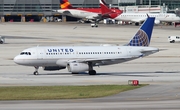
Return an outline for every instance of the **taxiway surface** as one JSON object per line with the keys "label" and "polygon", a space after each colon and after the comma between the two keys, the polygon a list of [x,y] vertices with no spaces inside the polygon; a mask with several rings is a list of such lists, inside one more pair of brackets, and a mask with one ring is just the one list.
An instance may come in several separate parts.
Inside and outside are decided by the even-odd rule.
{"label": "taxiway surface", "polygon": [[32,75],[34,68],[17,65],[11,60],[24,49],[35,46],[50,46],[55,45],[64,46],[92,45],[109,44],[114,44],[123,45],[129,42],[129,41],[138,29],[136,26],[102,25],[98,28],[92,28],[87,24],[79,24],[71,23],[67,24],[61,23],[4,23],[0,25],[0,35],[7,36],[6,43],[0,46],[0,86],[24,86],[53,85],[80,85],[113,84],[127,84],[129,80],[138,80],[144,84],[150,84],[150,86],[144,87],[136,90],[120,93],[120,94],[103,98],[90,99],[47,101],[0,101],[0,108],[5,110],[16,109],[66,109],[120,109],[118,108],[132,110],[157,109],[162,110],[169,109],[180,110],[179,102],[180,104],[180,72],[179,65],[180,51],[178,51],[179,43],[169,43],[166,38],[170,35],[180,35],[179,27],[176,28],[172,26],[155,26],[152,36],[152,38],[150,46],[160,48],[162,51],[147,57],[124,63],[115,65],[100,67],[96,67],[97,75],[95,76],[90,76],[85,73],[74,75],[70,74],[66,69],[61,71],[46,72],[41,69],[39,71],[40,75],[36,76]]}

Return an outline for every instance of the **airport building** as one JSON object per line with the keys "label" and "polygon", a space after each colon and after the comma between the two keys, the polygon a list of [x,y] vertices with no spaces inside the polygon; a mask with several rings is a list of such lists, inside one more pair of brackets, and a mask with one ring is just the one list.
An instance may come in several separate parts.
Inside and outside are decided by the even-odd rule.
{"label": "airport building", "polygon": [[[0,17],[1,21],[38,21],[42,20],[43,17],[48,18],[45,20],[51,20],[55,18],[53,17],[61,17],[61,15],[59,13],[51,11],[54,10],[60,9],[60,4],[59,0],[0,0]],[[146,5],[152,6],[156,5],[163,6],[168,6],[169,9],[176,9],[180,8],[180,0],[104,0],[112,7],[116,7],[133,6],[139,6],[143,5],[148,6]],[[74,7],[85,7],[94,8],[99,7],[99,0],[69,0],[73,6]]]}

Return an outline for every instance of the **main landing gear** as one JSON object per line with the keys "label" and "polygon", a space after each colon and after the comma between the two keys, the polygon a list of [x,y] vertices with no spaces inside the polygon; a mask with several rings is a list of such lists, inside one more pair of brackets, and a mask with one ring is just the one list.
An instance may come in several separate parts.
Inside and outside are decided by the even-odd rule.
{"label": "main landing gear", "polygon": [[93,63],[92,62],[88,62],[89,68],[89,75],[96,75],[96,72],[97,71],[93,70]]}
{"label": "main landing gear", "polygon": [[33,74],[36,75],[40,74],[38,72],[39,67],[37,66],[35,66],[35,70]]}
{"label": "main landing gear", "polygon": [[93,24],[91,24],[92,29],[94,27],[98,27],[98,22],[97,18]]}
{"label": "main landing gear", "polygon": [[90,70],[89,73],[89,75],[96,75],[96,71],[94,70]]}

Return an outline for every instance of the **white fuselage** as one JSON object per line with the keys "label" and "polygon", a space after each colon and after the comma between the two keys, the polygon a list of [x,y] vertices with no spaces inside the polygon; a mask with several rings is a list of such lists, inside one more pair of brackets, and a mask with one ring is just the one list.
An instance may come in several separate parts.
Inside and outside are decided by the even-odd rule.
{"label": "white fuselage", "polygon": [[[30,48],[25,50],[19,55],[14,58],[14,60],[17,64],[29,66],[59,66],[66,67],[67,63],[76,61],[77,62],[86,62],[90,61],[95,62],[94,65],[104,65],[115,64],[128,61],[131,60],[148,55],[158,51],[158,49],[157,48],[147,47],[142,47],[122,46],[85,46],[83,47],[38,47]],[[148,53],[143,53],[141,52],[145,51],[147,52]],[[147,51],[151,51],[149,54]]]}
{"label": "white fuselage", "polygon": [[74,17],[79,18],[93,19],[95,19],[97,17],[99,17],[97,16],[101,13],[100,12],[98,13],[81,10],[75,9],[61,9],[56,11],[60,13],[60,14],[64,14],[65,15]]}
{"label": "white fuselage", "polygon": [[[122,14],[116,17],[115,20],[124,21],[139,22],[140,22],[144,21],[147,17],[147,13],[122,13]],[[180,21],[180,17],[175,14],[171,13],[153,13],[155,14],[151,13],[148,13],[148,16],[157,18],[154,20],[158,20],[164,22],[178,22]]]}

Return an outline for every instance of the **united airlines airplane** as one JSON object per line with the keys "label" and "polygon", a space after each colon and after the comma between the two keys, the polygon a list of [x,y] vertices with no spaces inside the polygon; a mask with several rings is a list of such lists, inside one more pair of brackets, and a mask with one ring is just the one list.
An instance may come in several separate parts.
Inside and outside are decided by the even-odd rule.
{"label": "united airlines airplane", "polygon": [[14,62],[20,65],[31,66],[35,67],[34,75],[38,75],[38,71],[39,67],[43,67],[45,71],[46,70],[49,71],[65,69],[67,67],[68,71],[73,73],[74,74],[81,72],[89,71],[89,75],[96,75],[96,71],[92,68],[95,66],[109,65],[116,64],[132,60],[139,58],[158,52],[159,50],[158,48],[148,47],[150,43],[152,31],[153,31],[154,22],[155,18],[153,17],[148,17],[147,19],[140,28],[134,36],[130,41],[130,42],[123,46],[78,46],[62,47],[54,46],[48,47],[50,46],[42,47],[34,47],[23,50],[20,54],[14,58]]}

